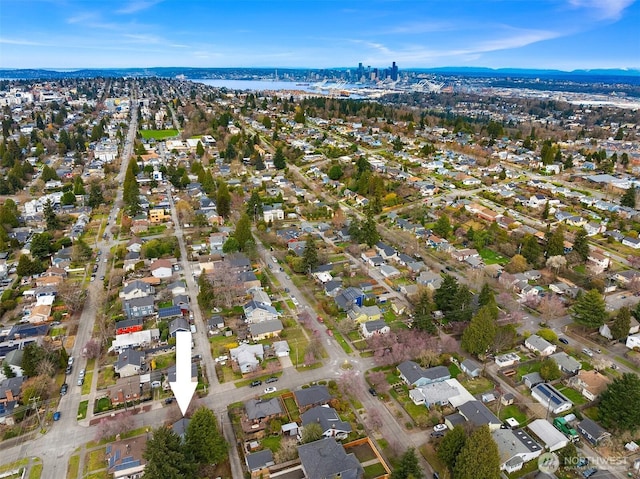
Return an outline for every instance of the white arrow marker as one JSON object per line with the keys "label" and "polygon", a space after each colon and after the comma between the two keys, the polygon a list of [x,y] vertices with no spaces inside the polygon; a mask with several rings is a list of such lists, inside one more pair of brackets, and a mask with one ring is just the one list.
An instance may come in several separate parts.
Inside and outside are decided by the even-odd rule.
{"label": "white arrow marker", "polygon": [[197,386],[197,382],[192,382],[191,373],[192,368],[191,355],[191,347],[192,343],[191,332],[185,331],[178,331],[176,334],[176,381],[169,384],[171,388],[183,416],[185,415]]}

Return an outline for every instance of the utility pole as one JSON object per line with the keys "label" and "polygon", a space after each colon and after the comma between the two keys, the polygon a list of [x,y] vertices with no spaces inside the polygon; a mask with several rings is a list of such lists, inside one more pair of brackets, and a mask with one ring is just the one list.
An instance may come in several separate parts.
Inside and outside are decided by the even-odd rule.
{"label": "utility pole", "polygon": [[41,398],[37,397],[33,397],[29,399],[31,400],[29,401],[33,402],[33,408],[35,409],[39,425],[41,430],[43,429],[43,427],[40,415],[39,414],[39,409],[37,405],[37,401]]}

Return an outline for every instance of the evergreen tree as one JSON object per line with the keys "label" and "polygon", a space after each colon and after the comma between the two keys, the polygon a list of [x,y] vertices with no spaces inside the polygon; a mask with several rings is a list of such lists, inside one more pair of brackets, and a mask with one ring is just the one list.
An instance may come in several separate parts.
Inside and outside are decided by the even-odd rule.
{"label": "evergreen tree", "polygon": [[203,145],[200,141],[198,141],[196,149],[196,154],[198,157],[202,157],[204,155],[205,151]]}
{"label": "evergreen tree", "polygon": [[546,257],[549,258],[553,256],[564,256],[564,227],[560,224],[549,236],[547,243],[546,252]]}
{"label": "evergreen tree", "polygon": [[46,223],[46,229],[49,231],[54,231],[58,229],[60,225],[59,226],[59,221],[57,216],[54,210],[50,199],[46,201],[43,211],[43,213]]}
{"label": "evergreen tree", "polygon": [[542,219],[547,220],[549,216],[550,212],[550,208],[548,200],[546,203],[545,201],[545,205],[541,215]]}
{"label": "evergreen tree", "polygon": [[[473,295],[467,285],[460,285],[456,294],[451,304],[452,309],[445,313],[445,317],[447,321],[460,322],[465,322],[471,320],[473,313],[472,302],[473,304]],[[488,309],[495,310],[497,311],[497,304],[493,308],[487,306]]]}
{"label": "evergreen tree", "polygon": [[459,285],[455,277],[448,275],[444,275],[443,281],[440,287],[434,292],[434,301],[438,309],[444,313],[452,310],[453,300],[458,292]]}
{"label": "evergreen tree", "polygon": [[621,198],[620,202],[621,206],[632,208],[636,208],[636,187],[632,184],[626,191]]}
{"label": "evergreen tree", "polygon": [[90,186],[89,198],[87,204],[92,208],[96,208],[100,206],[104,203],[104,199],[101,186],[98,182],[93,182]]}
{"label": "evergreen tree", "polygon": [[380,237],[377,228],[376,222],[371,212],[367,212],[367,216],[365,221],[362,226],[362,230],[364,242],[371,248],[379,241]]}
{"label": "evergreen tree", "polygon": [[32,236],[31,245],[31,254],[34,258],[43,259],[47,258],[52,252],[52,235],[46,231],[42,233],[36,233]]}
{"label": "evergreen tree", "polygon": [[578,324],[590,328],[597,328],[605,322],[608,316],[606,309],[606,303],[599,291],[594,288],[578,297],[571,309],[572,320]]}
{"label": "evergreen tree", "polygon": [[628,306],[624,306],[620,308],[610,328],[611,333],[614,340],[619,340],[625,338],[629,335],[629,331],[631,326],[631,312]]}
{"label": "evergreen tree", "polygon": [[51,167],[47,165],[45,165],[42,170],[41,177],[42,181],[46,182],[52,180],[58,180],[60,179],[57,174],[55,170]]}
{"label": "evergreen tree", "polygon": [[182,479],[186,477],[191,477],[192,467],[185,456],[180,437],[175,434],[172,429],[162,426],[153,432],[152,437],[147,441],[143,457],[147,462],[144,473],[145,479]]}
{"label": "evergreen tree", "polygon": [[433,230],[437,235],[443,238],[447,238],[451,231],[451,226],[449,218],[447,214],[442,214],[434,225]]}
{"label": "evergreen tree", "polygon": [[618,431],[630,431],[632,434],[640,428],[640,390],[640,376],[633,373],[626,373],[615,379],[600,396],[600,403],[598,408],[599,418],[604,427]]}
{"label": "evergreen tree", "polygon": [[216,464],[226,457],[228,446],[218,427],[216,416],[211,410],[205,407],[201,407],[195,411],[187,428],[185,436],[185,449],[193,461],[200,464]]}
{"label": "evergreen tree", "polygon": [[451,472],[454,470],[457,459],[460,453],[466,444],[467,436],[464,428],[460,425],[456,425],[452,430],[448,431],[438,446],[437,455],[445,464]]}
{"label": "evergreen tree", "polygon": [[496,318],[491,306],[489,305],[481,308],[472,318],[470,323],[463,333],[461,343],[462,348],[470,353],[478,356],[487,353],[490,348],[493,344],[497,331]]}
{"label": "evergreen tree", "polygon": [[286,160],[283,151],[281,147],[277,147],[273,158],[274,167],[279,170],[285,169],[286,165]]}
{"label": "evergreen tree", "polygon": [[254,189],[251,194],[246,207],[246,212],[250,217],[256,221],[260,221],[263,216],[263,203],[258,190]]}
{"label": "evergreen tree", "polygon": [[520,254],[526,259],[528,263],[535,266],[539,263],[542,253],[542,249],[539,244],[537,238],[530,234],[528,234],[524,237]]}
{"label": "evergreen tree", "polygon": [[62,205],[72,205],[76,203],[76,198],[72,191],[66,191],[62,196],[60,201]]}
{"label": "evergreen tree", "polygon": [[425,477],[421,468],[414,448],[410,447],[402,456],[398,464],[391,473],[391,479],[420,479]]}
{"label": "evergreen tree", "polygon": [[251,231],[251,222],[249,217],[245,212],[241,217],[236,225],[236,228],[233,236],[238,243],[239,249],[240,251],[244,251],[247,242],[252,241],[253,239]]}
{"label": "evergreen tree", "polygon": [[484,283],[479,295],[478,299],[478,303],[480,307],[491,305],[495,305],[496,301],[494,293],[492,289],[488,283]]}
{"label": "evergreen tree", "polygon": [[589,247],[587,233],[584,227],[580,227],[575,236],[573,244],[573,250],[579,255],[583,262],[587,260],[589,256]]}
{"label": "evergreen tree", "polygon": [[226,182],[220,179],[216,196],[216,205],[218,214],[224,218],[228,218],[230,214],[231,204],[231,198]]}
{"label": "evergreen tree", "polygon": [[425,331],[431,334],[435,334],[437,330],[432,314],[434,309],[434,305],[431,299],[430,293],[425,289],[420,296],[414,312],[413,326],[420,331]]}
{"label": "evergreen tree", "polygon": [[78,175],[79,176],[75,176],[73,186],[73,194],[76,195],[85,195],[86,193],[84,185],[82,178]]}
{"label": "evergreen tree", "polygon": [[303,261],[304,267],[306,272],[310,273],[317,267],[319,262],[318,255],[317,246],[314,239],[312,235],[307,235],[305,247],[303,255]]}
{"label": "evergreen tree", "polygon": [[127,169],[123,185],[123,201],[127,212],[129,216],[133,217],[139,214],[142,210],[140,203],[140,198],[139,187],[136,179],[137,171],[137,165],[134,160],[130,160]]}
{"label": "evergreen tree", "polygon": [[456,479],[498,479],[501,477],[500,468],[500,458],[497,446],[491,435],[488,426],[484,425],[477,429],[469,436],[456,461],[453,477]]}

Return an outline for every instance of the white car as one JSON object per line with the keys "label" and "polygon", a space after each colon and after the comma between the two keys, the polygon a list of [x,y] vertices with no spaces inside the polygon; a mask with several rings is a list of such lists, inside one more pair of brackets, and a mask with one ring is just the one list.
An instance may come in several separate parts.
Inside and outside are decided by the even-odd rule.
{"label": "white car", "polygon": [[297,299],[293,296],[291,296],[291,299],[293,303],[295,306],[299,306],[299,303]]}
{"label": "white car", "polygon": [[442,432],[447,430],[447,426],[444,424],[438,424],[433,427],[434,432]]}
{"label": "white car", "polygon": [[264,393],[267,394],[272,393],[277,391],[277,388],[275,387],[268,387],[264,389]]}

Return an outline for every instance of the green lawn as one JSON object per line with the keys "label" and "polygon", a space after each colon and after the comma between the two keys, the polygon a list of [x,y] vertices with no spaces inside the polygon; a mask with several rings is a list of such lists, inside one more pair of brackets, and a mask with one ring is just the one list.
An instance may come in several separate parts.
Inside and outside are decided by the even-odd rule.
{"label": "green lawn", "polygon": [[513,404],[502,408],[499,415],[500,419],[504,421],[505,420],[512,417],[516,419],[521,425],[525,423],[527,419],[526,414],[519,409],[517,405]]}
{"label": "green lawn", "polygon": [[178,135],[178,130],[172,129],[167,130],[139,130],[139,132],[144,139],[152,139],[161,140],[172,137]]}
{"label": "green lawn", "polygon": [[349,354],[353,352],[352,348],[350,346],[344,338],[341,333],[336,330],[333,331],[333,336],[347,354]]}
{"label": "green lawn", "polygon": [[91,386],[92,382],[93,372],[88,372],[85,376],[84,382],[82,386],[81,394],[89,394],[91,390]]}
{"label": "green lawn", "polygon": [[374,479],[383,475],[386,474],[386,470],[384,468],[381,463],[377,462],[379,463],[372,464],[368,466],[364,467],[364,479]]}
{"label": "green lawn", "polygon": [[486,265],[497,264],[504,265],[509,262],[509,258],[506,257],[494,251],[487,248],[484,248],[479,251],[479,254],[483,260]]}
{"label": "green lawn", "polygon": [[43,467],[43,465],[41,464],[34,464],[31,468],[29,472],[29,479],[40,479]]}
{"label": "green lawn", "polygon": [[473,395],[475,395],[494,390],[494,385],[489,379],[479,377],[479,378],[470,379],[462,382],[462,385]]}
{"label": "green lawn", "polygon": [[452,378],[456,378],[460,373],[461,375],[461,371],[457,365],[453,363],[451,363],[448,368],[449,371]]}
{"label": "green lawn", "polygon": [[568,399],[574,403],[574,405],[578,406],[588,403],[587,399],[579,392],[569,387],[564,387],[558,388],[558,391],[565,395]]}
{"label": "green lawn", "polygon": [[80,420],[85,419],[87,414],[88,404],[88,400],[86,400],[80,402],[78,409],[77,419]]}
{"label": "green lawn", "polygon": [[80,456],[78,454],[74,454],[76,455],[71,456],[69,460],[67,474],[67,479],[77,479],[79,467],[80,460]]}
{"label": "green lawn", "polygon": [[93,410],[97,413],[105,411],[110,409],[111,407],[111,403],[109,399],[109,398],[104,397],[97,400]]}
{"label": "green lawn", "polygon": [[518,366],[517,371],[518,380],[521,380],[524,375],[535,372],[540,372],[541,362],[537,361],[537,362],[525,364]]}
{"label": "green lawn", "polygon": [[276,436],[269,436],[265,438],[261,441],[261,445],[265,448],[269,449],[273,452],[277,452],[280,448],[280,444],[282,439],[282,436],[278,435]]}

